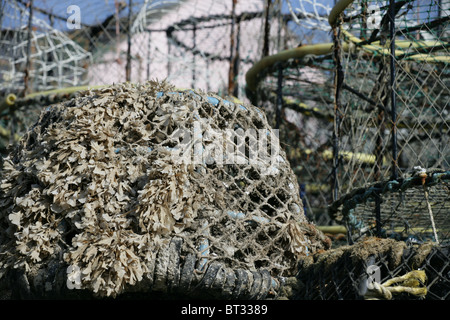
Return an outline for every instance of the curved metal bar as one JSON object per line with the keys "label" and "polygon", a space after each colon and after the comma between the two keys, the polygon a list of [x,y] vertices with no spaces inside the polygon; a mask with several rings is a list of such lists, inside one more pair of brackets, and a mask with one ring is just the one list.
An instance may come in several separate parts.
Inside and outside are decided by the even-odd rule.
{"label": "curved metal bar", "polygon": [[266,69],[274,65],[279,62],[283,62],[292,59],[299,59],[304,57],[308,55],[322,55],[331,53],[333,44],[331,43],[322,43],[324,44],[307,45],[301,46],[296,48],[285,50],[273,55],[265,57],[260,60],[256,63],[247,71],[246,76],[246,82],[247,84],[246,89],[249,94],[253,94],[256,90],[258,84],[260,80],[260,74]]}
{"label": "curved metal bar", "polygon": [[332,9],[329,15],[328,21],[331,27],[335,27],[337,23],[337,20],[339,16],[354,0],[339,0]]}

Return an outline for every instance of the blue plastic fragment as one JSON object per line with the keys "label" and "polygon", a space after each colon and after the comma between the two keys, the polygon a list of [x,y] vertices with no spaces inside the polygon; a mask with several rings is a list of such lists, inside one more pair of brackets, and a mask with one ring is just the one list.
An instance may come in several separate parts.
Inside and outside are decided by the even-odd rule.
{"label": "blue plastic fragment", "polygon": [[117,154],[120,152],[120,148],[117,148],[113,151]]}
{"label": "blue plastic fragment", "polygon": [[[210,253],[209,246],[209,242],[207,238],[206,237],[200,240],[199,251],[201,256],[206,258],[202,258],[199,263],[198,269],[199,271],[203,271],[208,261],[207,257]],[[204,221],[202,225],[204,229],[203,233],[205,236],[209,236],[208,222]]]}
{"label": "blue plastic fragment", "polygon": [[[208,250],[209,245],[209,241],[206,239],[202,239],[199,247],[199,251],[201,255],[201,256],[205,256],[209,255],[209,248]],[[202,258],[199,263],[199,265],[198,270],[203,271],[204,268],[208,260],[207,258]]]}
{"label": "blue plastic fragment", "polygon": [[238,219],[246,217],[245,216],[245,214],[241,212],[228,211],[227,213],[230,217],[234,219],[238,218]]}
{"label": "blue plastic fragment", "polygon": [[239,105],[240,108],[245,111],[249,111],[242,105]]}
{"label": "blue plastic fragment", "polygon": [[279,285],[278,285],[277,281],[273,278],[271,278],[271,286],[273,289],[277,289]]}
{"label": "blue plastic fragment", "polygon": [[223,104],[227,106],[233,106],[234,105],[233,102],[231,102],[227,100],[223,100]]}
{"label": "blue plastic fragment", "polygon": [[266,218],[253,215],[252,218],[253,221],[261,223],[268,223],[269,221],[270,220]]}
{"label": "blue plastic fragment", "polygon": [[195,97],[199,99],[202,98],[192,90],[189,90],[188,93],[189,93]]}
{"label": "blue plastic fragment", "polygon": [[[173,95],[177,94],[181,96],[183,94],[180,92],[167,92],[168,95]],[[156,98],[159,98],[163,96],[164,92],[159,92],[156,94]]]}
{"label": "blue plastic fragment", "polygon": [[217,98],[213,97],[207,97],[208,101],[214,105],[217,106],[219,104],[219,100]]}

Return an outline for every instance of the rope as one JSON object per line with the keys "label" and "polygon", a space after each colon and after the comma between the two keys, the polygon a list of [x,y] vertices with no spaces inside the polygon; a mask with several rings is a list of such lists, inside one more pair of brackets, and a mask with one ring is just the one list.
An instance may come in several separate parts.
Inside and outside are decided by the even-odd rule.
{"label": "rope", "polygon": [[[428,186],[435,185],[443,181],[448,181],[450,178],[450,171],[444,171],[440,172],[428,172],[428,173],[424,183],[421,176],[415,175],[407,178],[375,183],[374,185],[367,187],[363,187],[355,189],[349,193],[341,197],[329,206],[330,213],[333,217],[335,215],[341,205],[345,205],[348,201],[352,203],[347,205],[347,209],[351,209],[355,208],[357,204],[363,203],[372,197],[376,193],[400,192],[413,187],[424,186],[422,185]],[[344,216],[348,211],[343,210]]]}
{"label": "rope", "polygon": [[367,291],[364,297],[367,300],[376,300],[383,299],[390,300],[393,298],[393,294],[402,293],[407,293],[412,294],[416,296],[422,297],[426,296],[427,292],[427,288],[420,286],[426,282],[426,276],[425,271],[421,270],[414,270],[402,276],[393,278],[381,284],[374,281],[369,283],[367,287]]}
{"label": "rope", "polygon": [[427,170],[418,166],[413,168],[416,170],[416,175],[420,177],[421,179],[424,191],[424,195],[426,200],[428,212],[430,217],[430,219],[436,243],[439,244],[438,236],[436,230],[433,214],[430,202],[429,201],[429,194],[427,185],[425,184],[427,176]]}

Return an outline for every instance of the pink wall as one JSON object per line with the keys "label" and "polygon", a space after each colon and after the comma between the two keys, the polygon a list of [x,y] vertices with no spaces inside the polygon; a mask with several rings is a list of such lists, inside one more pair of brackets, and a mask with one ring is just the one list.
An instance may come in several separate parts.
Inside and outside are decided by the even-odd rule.
{"label": "pink wall", "polygon": [[[147,71],[149,67],[151,79],[166,79],[175,85],[184,88],[193,86],[197,89],[208,91],[222,92],[228,88],[229,61],[213,61],[199,55],[194,56],[191,52],[174,44],[170,45],[170,55],[166,32],[137,32],[132,37],[131,54],[133,58],[131,77],[132,82],[144,82],[147,78]],[[230,15],[232,11],[232,1],[190,0],[177,5],[161,17],[157,18],[153,15],[147,15],[146,19],[141,18],[134,22],[134,30],[139,31],[139,26],[146,25],[148,29],[154,29],[164,30],[178,22],[193,17],[204,17],[221,14]],[[246,12],[261,12],[262,17],[241,23],[240,38],[240,57],[251,59],[255,62],[261,58],[263,42],[264,18],[263,12],[266,1],[258,0],[237,1],[236,10],[236,15]],[[109,84],[125,81],[125,74],[127,43],[126,38],[114,48],[101,56],[94,55],[95,64],[89,68],[91,84]],[[203,52],[225,57],[229,56],[231,25],[219,27],[196,30],[196,48]],[[253,63],[241,63],[238,78],[241,89],[238,96],[244,96],[245,74]],[[174,31],[175,36],[190,48],[193,44],[193,31]],[[271,35],[272,53],[276,51],[274,47],[276,43],[278,27],[276,21],[271,21]],[[216,19],[202,24],[207,25],[218,24],[228,20]],[[195,84],[192,78],[195,67]],[[147,9],[151,6],[149,2]]]}

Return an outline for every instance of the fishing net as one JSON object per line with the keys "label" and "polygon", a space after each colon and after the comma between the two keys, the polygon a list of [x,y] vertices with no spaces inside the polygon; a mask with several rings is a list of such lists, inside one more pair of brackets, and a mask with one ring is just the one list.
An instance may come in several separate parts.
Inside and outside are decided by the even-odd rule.
{"label": "fishing net", "polygon": [[[148,56],[148,73],[152,75],[158,74],[167,75],[167,80],[178,86],[187,86],[201,88],[207,91],[214,91],[220,94],[231,94],[237,97],[242,97],[242,85],[245,72],[260,54],[263,43],[264,10],[262,2],[258,1],[237,2],[231,1],[223,2],[201,1],[194,4],[190,2],[181,2],[172,6],[172,10],[164,15],[164,19],[160,19],[150,4],[143,6],[134,24],[136,35],[133,43],[139,43],[140,47],[135,46],[139,56]],[[148,49],[143,46],[147,41],[143,41],[139,37],[146,37],[151,45]]]}
{"label": "fishing net", "polygon": [[450,220],[448,216],[450,206],[449,201],[449,171],[436,170],[419,175],[415,175],[407,178],[381,182],[364,187],[355,189],[332,204],[330,212],[335,220],[346,224],[350,230],[349,235],[354,242],[370,236],[379,236],[417,243],[434,242],[448,245],[450,238]]}
{"label": "fishing net", "polygon": [[[92,62],[92,55],[75,42],[65,33],[51,26],[46,20],[34,15],[30,15],[29,8],[17,1],[1,1],[0,24],[1,29],[0,38],[0,96],[7,101],[8,95],[21,96],[34,91],[43,91],[63,87],[76,86],[86,84],[88,80],[86,67]],[[37,119],[41,109],[41,105],[22,105],[21,108],[13,107],[12,99],[9,104],[5,102],[0,103],[0,150],[3,154],[9,143],[15,143]]]}
{"label": "fishing net", "polygon": [[[7,91],[21,97],[24,83],[24,73],[28,73],[29,83],[27,93],[51,89],[83,85],[106,85],[128,81],[136,83],[152,79],[165,79],[180,88],[199,88],[206,91],[214,91],[220,95],[229,94],[246,101],[244,91],[245,73],[262,55],[266,55],[284,46],[299,42],[300,33],[287,26],[287,22],[293,20],[289,13],[280,14],[280,6],[265,3],[259,0],[243,1],[181,0],[154,1],[150,0],[92,2],[86,1],[74,4],[66,1],[52,2],[34,2],[29,6],[26,1],[4,0],[1,5],[5,8],[1,14],[4,58],[11,67],[2,71],[8,79],[14,79],[14,86]],[[14,142],[25,132],[26,128],[37,120],[38,111],[23,115],[15,110],[13,115],[4,116],[0,124],[0,150],[4,153],[7,145]],[[28,103],[28,110],[43,108],[39,104],[32,108]],[[16,46],[11,39],[16,39],[21,46]],[[20,52],[20,61],[14,62]],[[73,9],[78,16],[69,14]],[[29,16],[33,23],[28,27]],[[30,51],[26,50],[30,42]],[[37,65],[40,71],[35,73]],[[37,29],[29,32],[29,28]]]}
{"label": "fishing net", "polygon": [[0,37],[0,76],[2,80],[1,94],[11,93],[22,94],[24,90],[29,92],[36,91],[43,91],[60,87],[66,87],[87,84],[87,74],[86,67],[91,61],[91,54],[74,41],[66,34],[52,27],[45,21],[35,16],[31,16],[31,22],[29,11],[25,6],[15,1],[2,1],[0,20],[2,31]]}
{"label": "fishing net", "polygon": [[328,16],[331,10],[330,6],[322,1],[310,0],[287,0],[286,4],[293,18],[294,22],[303,28],[306,28],[315,30],[330,31],[331,28],[328,22]]}
{"label": "fishing net", "polygon": [[[306,45],[279,53],[262,60],[249,71],[247,79],[247,92],[253,103],[264,108],[271,125],[280,129],[280,140],[298,180],[304,205],[305,212],[309,219],[321,225],[326,225],[330,220],[327,213],[327,208],[332,199],[332,183],[333,157],[332,145],[333,119],[332,107],[333,101],[333,64],[331,44],[321,44],[319,45]],[[270,63],[265,63],[266,59],[271,59]]]}
{"label": "fishing net", "polygon": [[[365,234],[387,235],[401,239],[411,238],[421,242],[427,240],[446,243],[448,236],[448,184],[446,176],[449,166],[448,134],[450,127],[448,109],[449,94],[448,77],[448,2],[424,1],[370,2],[353,1],[344,8],[335,7],[330,15],[330,22],[334,26],[335,44],[336,87],[335,96],[335,132],[339,142],[335,165],[335,179],[338,191],[332,210],[333,215],[343,217],[356,239]],[[351,151],[355,156],[342,162],[342,154]],[[360,161],[360,155],[365,155],[369,161]]]}
{"label": "fishing net", "polygon": [[342,68],[342,80],[338,88],[339,92],[338,109],[340,150],[372,155],[372,165],[359,163],[356,156],[349,164],[342,166],[339,175],[340,191],[344,194],[355,188],[376,181],[405,176],[411,173],[415,167],[448,169],[450,164],[448,144],[449,120],[448,108],[449,94],[449,75],[448,64],[449,60],[448,1],[397,1],[393,4],[395,35],[389,34],[389,1],[354,1],[336,17],[335,23],[340,26],[338,39],[339,43],[339,59],[337,68]]}
{"label": "fishing net", "polygon": [[131,288],[148,292],[150,288],[167,292],[169,283],[185,292],[191,287],[180,280],[186,277],[204,279],[209,270],[223,271],[213,287],[223,288],[226,275],[244,274],[239,279],[250,274],[250,281],[235,284],[255,291],[257,273],[264,271],[273,279],[295,274],[299,257],[329,248],[329,239],[305,220],[297,182],[284,153],[280,148],[276,131],[270,128],[262,111],[252,105],[223,99],[216,95],[191,90],[181,91],[166,83],[150,82],[145,85],[122,84],[81,92],[76,98],[45,108],[38,121],[4,160],[1,175],[0,208],[1,216],[1,269],[4,280],[8,271],[17,272],[28,281],[32,293],[43,294],[35,288],[52,288],[52,282],[44,282],[46,274],[54,274],[57,266],[68,268],[67,280],[77,278],[79,287],[102,296],[115,296]]}
{"label": "fishing net", "polygon": [[448,276],[450,271],[448,260],[449,246],[438,246],[432,243],[420,244],[388,239],[370,238],[352,245],[339,247],[303,260],[301,270],[297,275],[298,282],[294,293],[295,299],[322,300],[360,300],[364,299],[399,300],[449,300],[450,282]]}

